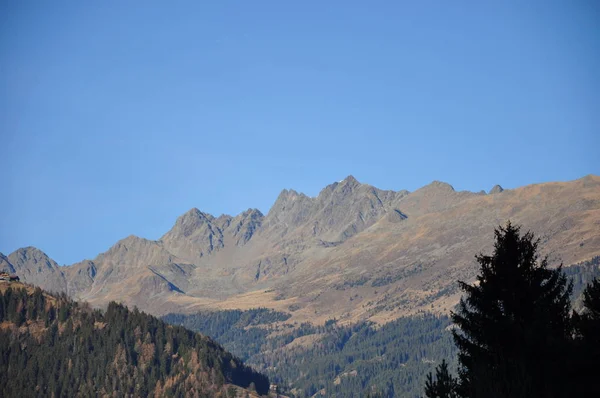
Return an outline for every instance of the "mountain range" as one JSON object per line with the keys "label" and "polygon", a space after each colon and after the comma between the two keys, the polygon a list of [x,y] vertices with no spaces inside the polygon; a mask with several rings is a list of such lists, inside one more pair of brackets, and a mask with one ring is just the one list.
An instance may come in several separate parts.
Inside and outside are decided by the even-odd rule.
{"label": "mountain range", "polygon": [[221,215],[217,217],[194,208],[179,217],[172,228],[156,241],[133,236],[121,240],[95,258],[62,267],[35,247],[20,248],[7,256],[0,253],[0,269],[17,274],[21,280],[55,292],[65,292],[74,299],[87,301],[96,306],[105,306],[113,299],[156,315],[172,312],[190,313],[206,309],[243,309],[264,307],[292,314],[291,321],[323,322],[334,317],[342,322],[368,320],[384,323],[402,316],[423,311],[444,313],[458,302],[457,280],[473,281],[476,271],[475,254],[492,250],[494,228],[510,220],[535,233],[541,240],[541,251],[548,254],[551,265],[578,263],[600,254],[600,176],[589,175],[574,181],[537,184],[506,190],[497,185],[488,192],[457,191],[447,183],[436,181],[413,192],[384,190],[359,182],[351,176],[327,186],[314,198],[287,188],[282,191],[266,216],[257,209],[249,209],[235,216]]}

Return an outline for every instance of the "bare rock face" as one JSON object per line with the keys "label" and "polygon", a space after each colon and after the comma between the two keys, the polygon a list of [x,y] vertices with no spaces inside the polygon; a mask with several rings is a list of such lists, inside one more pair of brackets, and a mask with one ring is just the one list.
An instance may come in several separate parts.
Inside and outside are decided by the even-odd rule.
{"label": "bare rock face", "polygon": [[84,292],[91,287],[97,274],[97,268],[95,263],[89,260],[85,260],[76,264],[75,264],[70,267],[64,267],[63,270],[65,273],[67,281],[67,290],[68,294],[74,297],[78,297],[80,293]]}
{"label": "bare rock face", "polygon": [[286,234],[290,230],[292,231],[299,226],[305,224],[310,217],[314,202],[314,199],[293,190],[284,189],[280,194],[266,217],[264,224],[266,228],[278,231],[282,234]]}
{"label": "bare rock face", "polygon": [[342,242],[372,225],[385,215],[395,211],[394,204],[409,192],[383,191],[369,185],[360,183],[352,176],[348,176],[344,180],[329,185],[322,190],[316,198],[311,198],[293,191],[284,190],[280,195],[265,220],[266,230],[272,229],[282,231],[282,235],[288,234],[315,238],[327,242]]}
{"label": "bare rock face", "polygon": [[264,215],[257,209],[248,209],[248,210],[233,218],[229,224],[224,228],[226,232],[229,232],[235,239],[235,244],[239,246],[247,244],[256,232],[261,228]]}
{"label": "bare rock face", "polygon": [[493,228],[510,220],[544,237],[542,252],[553,254],[557,263],[573,264],[600,254],[600,176],[588,176],[572,182],[539,184],[504,191],[498,186],[486,194],[455,190],[450,184],[436,181],[414,192],[381,190],[349,176],[324,188],[315,198],[290,190],[283,190],[266,216],[256,209],[249,209],[235,216],[223,215],[216,217],[194,208],[179,217],[172,228],[160,240],[154,241],[132,236],[123,239],[95,258],[61,268],[38,249],[22,248],[6,257],[0,254],[0,267],[15,273],[24,281],[55,291],[62,291],[98,306],[117,300],[157,315],[167,312],[196,311],[201,308],[246,308],[263,306],[283,311],[293,308],[293,321],[322,321],[332,318],[353,320],[366,319],[382,322],[420,311],[445,311],[452,308],[459,298],[455,280],[472,280],[476,272],[473,255],[492,250]]}
{"label": "bare rock face", "polygon": [[218,220],[211,215],[202,212],[195,208],[193,208],[178,218],[173,228],[162,237],[161,241],[165,248],[176,255],[191,261],[195,261],[224,247],[224,238],[222,229],[219,226],[229,225],[230,217],[225,217]]}
{"label": "bare rock face", "polygon": [[499,185],[495,185],[489,192],[490,195],[500,193],[504,191],[504,189]]}

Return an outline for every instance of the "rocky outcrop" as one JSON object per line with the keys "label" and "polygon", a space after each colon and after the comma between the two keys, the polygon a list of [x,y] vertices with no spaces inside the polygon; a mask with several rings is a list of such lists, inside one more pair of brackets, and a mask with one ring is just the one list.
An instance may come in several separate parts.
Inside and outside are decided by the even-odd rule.
{"label": "rocky outcrop", "polygon": [[230,233],[235,240],[235,244],[239,246],[247,244],[257,231],[261,228],[264,215],[257,209],[248,209],[248,210],[233,218],[225,229],[226,233]]}
{"label": "rocky outcrop", "polygon": [[64,267],[63,269],[67,278],[67,293],[73,297],[79,297],[80,294],[90,289],[94,281],[97,274],[97,266],[93,261],[85,260],[68,267]]}
{"label": "rocky outcrop", "polygon": [[490,195],[500,193],[504,191],[504,189],[499,185],[495,185],[489,192]]}
{"label": "rocky outcrop", "polygon": [[381,190],[366,184],[361,184],[352,176],[348,176],[343,180],[329,185],[322,190],[316,198],[311,198],[293,191],[284,190],[280,195],[267,216],[264,223],[266,231],[272,230],[281,231],[281,235],[291,234],[300,235],[306,238],[311,237],[327,242],[342,242],[367,228],[389,213],[395,212],[395,203],[408,194],[407,190],[398,192]]}
{"label": "rocky outcrop", "polygon": [[193,262],[224,247],[224,238],[222,228],[229,225],[231,217],[225,216],[218,219],[211,215],[202,212],[195,208],[193,208],[178,218],[172,229],[163,236],[160,240],[166,249],[177,256]]}

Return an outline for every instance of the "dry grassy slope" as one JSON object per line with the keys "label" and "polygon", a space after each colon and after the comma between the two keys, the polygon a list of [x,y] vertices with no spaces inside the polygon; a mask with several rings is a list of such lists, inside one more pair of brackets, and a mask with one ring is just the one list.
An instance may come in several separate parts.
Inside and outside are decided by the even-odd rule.
{"label": "dry grassy slope", "polygon": [[180,217],[173,228],[158,242],[130,236],[96,258],[62,268],[58,274],[53,267],[41,269],[52,278],[37,277],[32,270],[35,264],[54,264],[38,253],[28,256],[38,263],[23,261],[19,263],[22,272],[30,271],[28,278],[51,290],[64,287],[70,294],[98,305],[119,300],[156,314],[174,311],[190,312],[202,308],[249,308],[261,306],[292,312],[291,321],[321,322],[334,317],[348,322],[368,318],[381,323],[419,310],[446,311],[457,302],[456,279],[471,280],[476,273],[475,252],[490,252],[493,241],[493,228],[509,219],[535,231],[542,239],[542,251],[549,254],[553,264],[571,264],[600,254],[600,176],[588,176],[576,181],[533,185],[492,194],[457,192],[448,184],[435,182],[412,193],[385,191],[360,183],[351,177],[327,187],[315,198],[284,189],[267,216],[251,209],[235,217],[227,216],[214,217],[193,209]]}
{"label": "dry grassy slope", "polygon": [[[422,310],[446,311],[458,301],[458,294],[453,288],[457,279],[471,280],[476,273],[475,253],[492,249],[494,227],[509,220],[522,224],[535,232],[542,239],[541,252],[549,254],[552,264],[570,264],[590,258],[600,252],[600,177],[589,176],[573,182],[533,185],[492,195],[485,195],[454,191],[449,187],[438,184],[433,184],[411,194],[395,203],[409,218],[399,222],[383,218],[366,230],[335,247],[312,246],[303,251],[303,257],[292,273],[280,276],[266,289],[243,294],[209,305],[220,308],[247,308],[258,305],[284,310],[294,309],[292,320],[323,321],[333,316],[350,321],[365,318],[383,322],[401,315]],[[393,283],[372,287],[374,281],[388,276]],[[197,307],[186,303],[190,310]],[[437,297],[440,290],[446,293]]]}
{"label": "dry grassy slope", "polygon": [[[600,253],[600,177],[589,176],[583,179],[568,183],[555,183],[530,186],[489,196],[475,195],[456,201],[451,200],[463,193],[449,193],[449,207],[433,213],[422,212],[419,202],[409,195],[406,199],[408,206],[401,208],[410,217],[401,223],[392,224],[385,219],[333,250],[327,258],[307,267],[301,276],[297,276],[287,284],[287,296],[298,297],[308,319],[322,313],[321,318],[344,315],[351,320],[361,317],[370,317],[376,320],[385,320],[404,314],[421,310],[446,311],[456,303],[458,296],[449,291],[450,296],[435,297],[440,290],[455,286],[456,279],[471,280],[477,271],[473,255],[479,251],[490,252],[493,241],[493,227],[509,219],[516,223],[522,223],[542,237],[542,252],[549,254],[553,264],[561,262],[569,264],[589,258]],[[340,290],[341,281],[374,280],[383,275],[402,278],[386,286],[372,287],[370,282]]]}

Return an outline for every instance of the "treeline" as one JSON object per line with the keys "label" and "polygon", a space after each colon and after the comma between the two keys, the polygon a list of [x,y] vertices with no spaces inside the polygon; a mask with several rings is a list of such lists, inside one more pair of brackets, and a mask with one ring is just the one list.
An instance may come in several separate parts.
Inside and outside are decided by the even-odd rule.
{"label": "treeline", "polygon": [[349,326],[339,326],[334,322],[322,327],[303,325],[294,333],[304,338],[304,344],[291,344],[292,348],[276,349],[281,346],[283,336],[270,339],[271,345],[269,354],[252,360],[261,369],[265,369],[272,379],[280,383],[288,382],[297,396],[304,397],[311,396],[323,389],[326,396],[339,397],[363,397],[369,394],[379,393],[385,396],[399,396],[408,397],[420,395],[419,383],[431,369],[436,359],[452,356],[454,350],[450,333],[444,329],[449,323],[449,318],[425,315],[402,318],[378,328],[369,323],[363,322]]}
{"label": "treeline", "polygon": [[173,326],[135,309],[131,311],[119,304],[111,302],[105,312],[91,309],[88,305],[75,302],[63,295],[53,296],[46,294],[39,289],[13,288],[8,287],[0,296],[0,396],[44,396],[67,397],[75,396],[152,397],[165,396],[169,397],[196,396],[201,397],[236,396],[244,391],[234,385],[266,394],[269,388],[268,378],[245,365],[211,339],[178,326]]}
{"label": "treeline", "polygon": [[[597,370],[600,363],[600,279],[593,279],[598,263],[597,257],[590,262],[567,270],[570,280],[562,268],[550,269],[546,258],[540,258],[538,252],[539,240],[530,232],[521,234],[520,227],[508,224],[495,230],[495,246],[492,255],[476,255],[480,267],[476,283],[458,282],[465,294],[452,318],[454,324],[453,337],[458,350],[458,376],[454,376],[445,362],[436,368],[435,377],[430,373],[425,384],[425,395],[430,398],[488,397],[493,398],[525,397],[529,398],[600,397],[600,383],[597,379]],[[582,285],[585,280],[589,280],[583,291],[580,311],[572,311],[573,285]]]}
{"label": "treeline", "polygon": [[162,319],[213,337],[226,348],[263,372],[286,393],[300,397],[309,397],[324,389],[326,396],[351,397],[362,397],[375,393],[391,396],[418,397],[422,392],[422,386],[426,375],[441,358],[454,356],[455,350],[450,332],[445,329],[450,323],[449,318],[426,314],[398,319],[379,328],[367,321],[347,326],[340,326],[334,319],[321,326],[306,323],[298,325],[275,325],[271,323],[286,320],[290,315],[265,309],[256,309],[248,311],[229,311],[207,312],[191,315],[171,314]]}
{"label": "treeline", "polygon": [[260,327],[255,326],[267,325],[289,319],[291,315],[286,313],[269,310],[265,308],[258,308],[245,311],[237,310],[215,311],[204,311],[192,315],[168,314],[161,319],[171,324],[183,326],[188,329],[199,332],[212,338],[225,346],[227,350],[234,353],[245,362],[260,352],[272,328]]}

